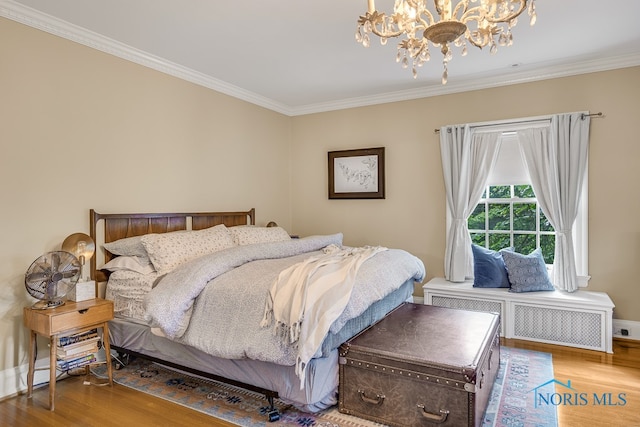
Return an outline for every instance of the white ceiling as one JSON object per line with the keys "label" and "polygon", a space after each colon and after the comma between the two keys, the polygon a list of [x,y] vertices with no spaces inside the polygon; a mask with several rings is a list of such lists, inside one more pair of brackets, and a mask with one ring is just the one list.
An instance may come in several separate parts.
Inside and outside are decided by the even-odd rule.
{"label": "white ceiling", "polygon": [[[437,95],[513,83],[640,65],[640,0],[536,0],[538,21],[532,28],[525,11],[514,30],[514,46],[499,48],[497,55],[470,47],[467,57],[461,57],[457,49],[449,66],[449,83],[441,86],[442,56],[437,49],[432,49],[432,60],[419,69],[418,79],[413,80],[410,69],[403,69],[395,62],[396,44],[391,39],[385,47],[373,38],[371,48],[365,49],[354,38],[357,18],[366,11],[366,0],[226,0],[0,0],[0,15],[202,85],[288,115],[293,115]],[[377,10],[389,12],[392,7],[393,0],[377,0]]]}

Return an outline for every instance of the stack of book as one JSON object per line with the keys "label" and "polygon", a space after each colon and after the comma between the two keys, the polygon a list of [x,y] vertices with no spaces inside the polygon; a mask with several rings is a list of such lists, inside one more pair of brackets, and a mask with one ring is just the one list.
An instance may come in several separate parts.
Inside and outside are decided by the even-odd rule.
{"label": "stack of book", "polygon": [[57,342],[56,355],[57,353],[57,364],[59,369],[64,371],[80,367],[96,361],[96,354],[99,349],[98,343],[100,339],[96,328],[92,330],[68,336],[60,337]]}

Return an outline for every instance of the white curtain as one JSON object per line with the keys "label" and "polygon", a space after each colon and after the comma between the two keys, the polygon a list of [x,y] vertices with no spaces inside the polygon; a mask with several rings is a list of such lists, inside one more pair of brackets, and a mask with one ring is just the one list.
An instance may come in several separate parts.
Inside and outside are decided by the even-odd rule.
{"label": "white curtain", "polygon": [[585,113],[573,113],[552,116],[549,128],[526,129],[518,132],[520,144],[535,193],[541,208],[556,232],[553,274],[553,282],[557,289],[573,292],[578,289],[574,246],[572,230],[578,211],[581,191],[587,165],[590,117]]}
{"label": "white curtain", "polygon": [[469,125],[443,127],[440,131],[440,144],[447,205],[447,212],[451,219],[450,225],[447,231],[444,266],[445,278],[450,281],[461,282],[473,275],[473,261],[471,249],[471,239],[468,231],[467,220],[480,199],[487,181],[488,175],[496,161],[500,142],[500,132],[481,133],[471,131]]}

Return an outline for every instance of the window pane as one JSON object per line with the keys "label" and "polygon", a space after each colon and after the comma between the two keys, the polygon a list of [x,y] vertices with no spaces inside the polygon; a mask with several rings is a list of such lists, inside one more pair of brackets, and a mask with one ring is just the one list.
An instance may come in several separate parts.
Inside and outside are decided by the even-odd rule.
{"label": "window pane", "polygon": [[501,234],[503,233],[497,234],[493,233],[489,235],[489,248],[496,251],[510,246],[510,234]]}
{"label": "window pane", "polygon": [[507,186],[490,186],[489,189],[489,197],[492,198],[511,198],[511,186],[505,185]]}
{"label": "window pane", "polygon": [[470,233],[471,238],[472,242],[482,247],[485,247],[486,241],[485,243],[486,236],[485,238],[486,234],[484,233]]}
{"label": "window pane", "polygon": [[500,203],[489,203],[488,206],[489,226],[489,230],[510,230],[510,204]]}
{"label": "window pane", "polygon": [[485,204],[480,202],[476,207],[470,216],[468,220],[468,230],[485,230]]}
{"label": "window pane", "polygon": [[544,259],[546,264],[553,264],[554,260],[555,240],[555,235],[540,235],[540,245]]}
{"label": "window pane", "polygon": [[554,230],[553,226],[552,226],[542,210],[540,210],[540,231],[549,231],[553,232]]}
{"label": "window pane", "polygon": [[535,194],[534,193],[531,185],[515,185],[514,188],[514,196],[520,198],[535,198]]}
{"label": "window pane", "polygon": [[535,234],[514,234],[514,243],[515,251],[522,254],[527,255],[531,253],[532,251],[536,249],[536,238]]}
{"label": "window pane", "polygon": [[536,203],[513,203],[514,215],[513,230],[532,231],[536,231]]}

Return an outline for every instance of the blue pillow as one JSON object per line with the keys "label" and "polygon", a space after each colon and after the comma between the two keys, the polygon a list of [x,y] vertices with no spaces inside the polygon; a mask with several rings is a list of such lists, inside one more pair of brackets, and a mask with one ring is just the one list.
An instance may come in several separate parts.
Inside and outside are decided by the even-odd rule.
{"label": "blue pillow", "polygon": [[474,259],[474,280],[473,287],[486,288],[509,288],[510,285],[504,261],[500,253],[474,244],[472,244],[472,251]]}
{"label": "blue pillow", "polygon": [[511,250],[500,250],[506,266],[509,281],[511,285],[510,292],[552,291],[556,290],[555,289],[549,278],[544,259],[539,247],[528,255],[520,254]]}

